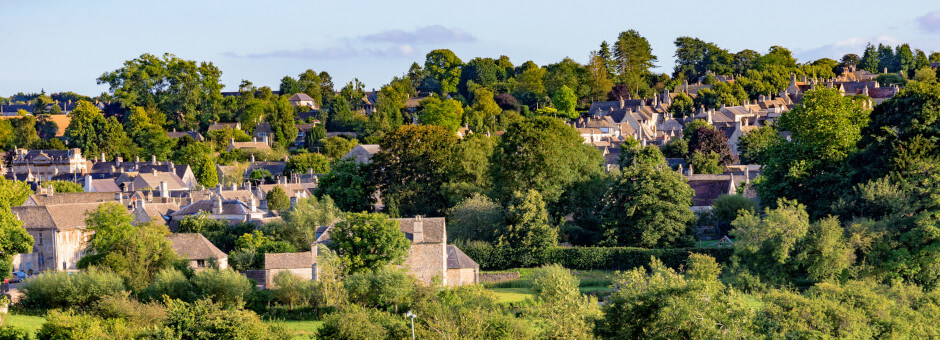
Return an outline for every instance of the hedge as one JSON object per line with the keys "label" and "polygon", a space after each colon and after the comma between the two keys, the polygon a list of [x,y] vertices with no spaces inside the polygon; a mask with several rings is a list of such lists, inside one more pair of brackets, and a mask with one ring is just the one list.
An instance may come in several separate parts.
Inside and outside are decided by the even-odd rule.
{"label": "hedge", "polygon": [[521,266],[536,267],[545,264],[558,263],[569,269],[590,270],[627,270],[642,266],[648,266],[652,255],[658,258],[666,265],[675,269],[684,264],[691,253],[705,254],[714,257],[718,263],[727,262],[733,253],[733,248],[673,248],[653,249],[626,247],[561,247],[550,249],[544,258],[536,260],[535,263],[521,264],[517,261],[511,249],[499,247],[483,242],[471,242],[461,246],[461,250],[480,265],[482,270],[497,270],[513,268]]}

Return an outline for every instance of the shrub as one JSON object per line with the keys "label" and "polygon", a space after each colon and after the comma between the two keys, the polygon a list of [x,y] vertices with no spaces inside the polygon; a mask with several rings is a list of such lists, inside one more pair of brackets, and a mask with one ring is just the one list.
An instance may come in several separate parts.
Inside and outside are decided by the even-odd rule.
{"label": "shrub", "polygon": [[272,291],[273,298],[278,304],[287,306],[292,310],[297,306],[302,306],[310,304],[311,302],[316,303],[316,282],[304,279],[288,271],[282,271],[275,276],[273,280],[276,287]]}
{"label": "shrub", "polygon": [[165,316],[166,310],[163,304],[155,302],[147,303],[142,303],[130,297],[128,292],[123,292],[115,295],[107,296],[97,302],[94,309],[94,315],[108,319],[117,318],[124,319],[128,324],[137,325],[150,325],[159,324]]}
{"label": "shrub", "polygon": [[26,330],[21,328],[10,326],[0,326],[0,340],[30,340],[31,338],[29,332]]}
{"label": "shrub", "polygon": [[64,311],[52,310],[46,316],[46,321],[39,330],[35,336],[39,339],[128,339],[137,338],[139,334],[139,330],[131,329],[123,319],[104,319],[96,317],[92,315],[78,313],[74,311]]}
{"label": "shrub", "polygon": [[411,304],[414,293],[416,280],[413,276],[400,269],[389,266],[385,266],[375,271],[362,271],[349,276],[343,281],[351,301],[370,307],[378,307],[399,312],[399,306],[403,309]]}
{"label": "shrub", "polygon": [[386,312],[366,308],[356,305],[348,305],[336,312],[326,315],[324,322],[318,333],[320,338],[329,339],[361,339],[365,340],[392,339],[399,339],[410,338],[410,330],[403,317]]}
{"label": "shrub", "polygon": [[265,324],[253,311],[227,308],[221,304],[206,300],[201,300],[191,303],[166,299],[167,314],[163,324],[163,328],[154,332],[150,337],[160,339],[280,339],[289,339],[289,336],[281,326]]}
{"label": "shrub", "polygon": [[146,290],[144,295],[155,301],[162,301],[164,296],[174,299],[180,299],[186,301],[190,301],[193,287],[185,275],[181,271],[174,269],[164,269],[156,274],[152,283]]}
{"label": "shrub", "polygon": [[[648,266],[650,255],[658,258],[667,266],[671,268],[677,268],[684,263],[690,254],[697,253],[713,256],[719,263],[726,262],[734,252],[732,248],[665,248],[653,249],[626,247],[572,247],[568,248],[556,247],[547,252],[547,257],[543,262],[531,264],[537,266],[550,263],[556,263],[570,269],[589,270],[626,270],[642,266]],[[485,242],[470,242],[460,246],[461,250],[479,264],[482,270],[495,270],[513,268],[519,266],[516,260],[506,251]]]}
{"label": "shrub", "polygon": [[104,296],[112,295],[125,290],[122,278],[113,273],[93,269],[88,271],[79,273],[55,272],[47,272],[26,281],[21,289],[24,295],[22,305],[28,308],[50,309],[57,308],[74,308],[83,309],[89,307]]}
{"label": "shrub", "polygon": [[232,307],[239,308],[243,307],[249,294],[251,293],[253,286],[247,277],[230,269],[222,270],[209,269],[196,273],[192,280],[196,297],[202,299],[209,299],[226,307]]}

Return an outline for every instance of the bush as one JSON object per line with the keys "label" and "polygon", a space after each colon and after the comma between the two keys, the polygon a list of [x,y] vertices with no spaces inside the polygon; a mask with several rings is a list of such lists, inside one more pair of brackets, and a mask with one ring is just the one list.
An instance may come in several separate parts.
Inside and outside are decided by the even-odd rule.
{"label": "bush", "polygon": [[144,295],[150,299],[156,301],[162,301],[164,296],[174,299],[180,299],[186,301],[190,301],[193,287],[185,275],[181,271],[174,269],[164,269],[156,274],[152,283],[146,290]]}
{"label": "bush", "polygon": [[52,309],[57,308],[74,308],[83,309],[89,307],[103,297],[115,294],[124,290],[124,286],[122,278],[113,273],[93,269],[88,271],[79,273],[55,272],[47,272],[26,281],[21,289],[24,295],[21,304],[27,308]]}
{"label": "bush", "polygon": [[114,295],[105,297],[98,301],[94,309],[94,315],[108,319],[116,318],[123,319],[129,324],[134,325],[153,325],[161,323],[166,314],[166,309],[163,304],[155,302],[147,303],[142,303],[130,297],[128,291]]}
{"label": "bush", "polygon": [[222,270],[208,269],[197,273],[192,279],[192,281],[197,298],[204,299],[209,299],[226,307],[230,307],[239,308],[243,307],[247,299],[253,288],[253,286],[247,277],[230,269]]}
{"label": "bush", "polygon": [[188,303],[177,300],[167,300],[167,315],[163,323],[163,328],[152,333],[150,338],[163,339],[290,339],[284,328],[278,325],[267,325],[253,312],[246,310],[227,308],[223,305],[206,300],[200,300],[193,303]]}
{"label": "bush", "polygon": [[[573,247],[567,248],[557,247],[547,251],[547,258],[541,263],[535,263],[531,266],[555,263],[570,269],[585,270],[627,270],[642,266],[648,266],[651,255],[659,258],[667,267],[676,268],[685,263],[690,254],[697,253],[713,256],[719,263],[726,262],[734,252],[732,248],[665,248],[653,249],[626,247]],[[483,270],[497,270],[517,267],[518,263],[503,249],[484,242],[470,242],[460,247],[464,252],[478,263]]]}
{"label": "bush", "polygon": [[29,332],[26,330],[21,328],[10,326],[0,326],[0,340],[30,340],[31,338]]}
{"label": "bush", "polygon": [[338,311],[330,314],[324,318],[324,322],[318,333],[319,338],[330,339],[358,339],[369,340],[410,338],[410,330],[403,317],[386,312],[354,305],[348,305]]}
{"label": "bush", "polygon": [[316,304],[316,282],[302,278],[288,271],[282,271],[273,278],[275,288],[272,289],[273,300],[282,306],[287,306],[291,310],[299,306],[305,306],[311,304]]}
{"label": "bush", "polygon": [[362,271],[349,276],[343,281],[350,300],[368,307],[377,307],[396,312],[403,310],[411,305],[415,289],[416,278],[404,271],[390,266],[386,266],[373,271]]}
{"label": "bush", "polygon": [[39,339],[133,339],[139,336],[139,329],[133,329],[129,327],[126,322],[120,319],[104,319],[96,317],[92,315],[76,313],[75,311],[64,311],[52,310],[46,316],[46,321],[39,330],[35,336]]}

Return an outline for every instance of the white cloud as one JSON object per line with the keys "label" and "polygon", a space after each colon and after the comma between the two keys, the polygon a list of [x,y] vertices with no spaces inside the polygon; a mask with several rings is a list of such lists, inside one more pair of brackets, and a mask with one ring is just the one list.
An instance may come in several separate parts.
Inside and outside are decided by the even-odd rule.
{"label": "white cloud", "polygon": [[926,32],[933,33],[940,33],[940,10],[936,10],[925,15],[917,18],[918,23],[921,29]]}
{"label": "white cloud", "polygon": [[893,46],[899,45],[903,42],[896,37],[883,35],[877,37],[869,38],[853,37],[815,48],[795,53],[800,62],[806,62],[822,58],[828,58],[838,60],[845,54],[852,53],[862,55],[867,44],[870,43],[874,45],[883,44]]}
{"label": "white cloud", "polygon": [[410,32],[399,29],[383,31],[379,33],[362,36],[360,40],[371,42],[384,42],[414,44],[438,44],[456,42],[471,42],[476,41],[476,38],[459,28],[449,28],[439,25],[432,25],[418,28],[414,31]]}

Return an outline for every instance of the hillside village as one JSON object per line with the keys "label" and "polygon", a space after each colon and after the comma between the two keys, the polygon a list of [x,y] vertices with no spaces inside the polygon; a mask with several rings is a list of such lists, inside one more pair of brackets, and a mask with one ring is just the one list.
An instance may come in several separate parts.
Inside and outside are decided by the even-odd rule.
{"label": "hillside village", "polygon": [[[237,92],[224,92],[214,64],[146,53],[95,79],[109,91],[93,97],[70,92],[19,94],[0,98],[0,209],[4,305],[15,315],[38,315],[46,321],[35,336],[139,338],[186,334],[191,326],[174,323],[175,312],[198,311],[253,338],[290,338],[278,320],[316,322],[320,338],[615,338],[939,338],[940,283],[938,177],[940,138],[940,57],[908,46],[869,45],[859,54],[800,62],[784,47],[733,52],[693,37],[676,38],[676,63],[671,74],[650,71],[657,58],[640,32],[629,30],[591,51],[587,65],[568,58],[554,64],[514,63],[507,57],[462,59],[448,49],[433,50],[383,87],[367,91],[357,78],[337,89],[329,73],[311,70],[283,77],[277,89],[242,80]],[[158,82],[144,82],[145,66],[160,69]]]}

